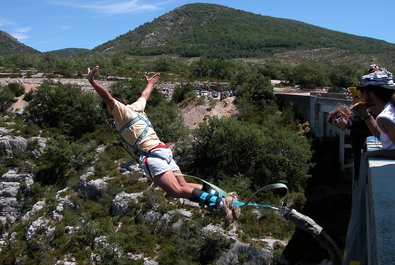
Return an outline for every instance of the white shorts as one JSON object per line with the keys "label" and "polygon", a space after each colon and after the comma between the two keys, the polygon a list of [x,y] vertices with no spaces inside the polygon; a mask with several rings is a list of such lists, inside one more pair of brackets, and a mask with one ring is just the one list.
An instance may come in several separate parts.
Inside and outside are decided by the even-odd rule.
{"label": "white shorts", "polygon": [[153,178],[168,171],[178,171],[180,170],[178,166],[174,160],[172,152],[170,148],[165,148],[159,147],[161,148],[156,148],[150,151],[149,153],[154,155],[158,155],[158,157],[152,156],[141,155],[139,159],[139,163],[144,172],[147,177]]}

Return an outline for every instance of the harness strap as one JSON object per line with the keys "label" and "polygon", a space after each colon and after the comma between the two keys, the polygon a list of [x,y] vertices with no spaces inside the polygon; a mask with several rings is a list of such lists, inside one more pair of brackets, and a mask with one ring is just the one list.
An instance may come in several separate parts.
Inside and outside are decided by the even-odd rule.
{"label": "harness strap", "polygon": [[141,115],[137,114],[139,116],[137,116],[131,120],[126,123],[122,128],[118,130],[119,134],[121,134],[128,128],[141,119]]}
{"label": "harness strap", "polygon": [[[137,116],[128,122],[117,131],[120,135],[122,144],[132,148],[133,152],[138,155],[144,155],[150,157],[161,157],[157,155],[149,153],[139,149],[138,146],[147,134],[150,128],[152,128],[152,125],[150,121],[142,115],[137,113]],[[126,130],[127,129],[134,125],[137,121],[142,120],[146,123],[146,126],[143,131],[136,140],[134,144],[132,144],[128,142],[124,139],[123,134]]]}
{"label": "harness strap", "polygon": [[[164,160],[168,163],[172,162],[168,159],[164,157],[157,154],[151,153],[152,150],[156,148],[165,148],[164,145],[158,146],[157,146],[153,148],[147,152],[142,150],[138,148],[138,146],[144,138],[152,126],[151,122],[145,117],[142,115],[137,113],[136,112],[137,116],[124,124],[118,131],[118,132],[121,137],[120,141],[125,148],[130,154],[129,148],[131,148],[132,149],[134,154],[139,156],[143,155],[147,157],[153,157],[160,158]],[[143,120],[146,124],[146,126],[143,131],[136,140],[134,144],[132,144],[128,142],[124,139],[123,134],[126,130],[140,120]],[[125,168],[126,167],[131,164],[131,160],[129,162],[125,164]]]}

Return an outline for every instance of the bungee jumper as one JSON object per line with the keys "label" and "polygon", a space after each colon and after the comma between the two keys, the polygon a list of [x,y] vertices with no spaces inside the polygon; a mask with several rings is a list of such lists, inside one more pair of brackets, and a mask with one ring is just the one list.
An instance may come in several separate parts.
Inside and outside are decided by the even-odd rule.
{"label": "bungee jumper", "polygon": [[[335,243],[322,227],[317,224],[310,218],[292,209],[287,207],[288,193],[288,187],[281,183],[272,184],[259,189],[244,202],[238,200],[237,192],[227,192],[204,180],[190,175],[183,174],[174,160],[171,149],[161,141],[154,130],[152,125],[144,111],[147,102],[157,82],[160,78],[160,72],[150,77],[146,75],[147,85],[137,101],[129,105],[122,96],[113,94],[95,80],[99,70],[99,65],[87,69],[87,79],[104,102],[103,107],[107,115],[113,118],[122,143],[143,170],[144,174],[153,180],[154,184],[162,188],[166,193],[175,198],[184,198],[197,203],[209,211],[216,209],[220,211],[223,215],[225,227],[241,216],[241,208],[247,206],[274,210],[297,227],[308,233],[318,240],[323,247],[327,249],[334,265],[341,264],[340,252]],[[286,194],[279,207],[250,202],[257,193],[279,188],[286,189]],[[187,182],[184,177],[194,178],[204,184]]]}
{"label": "bungee jumper", "polygon": [[160,72],[149,77],[145,75],[147,85],[136,102],[129,104],[122,96],[113,94],[95,80],[98,75],[99,66],[95,66],[87,69],[87,79],[101,98],[103,102],[103,107],[107,115],[114,119],[115,127],[119,134],[122,142],[125,147],[143,170],[146,176],[152,179],[155,184],[160,187],[173,198],[184,198],[198,203],[203,207],[209,210],[217,209],[223,214],[225,226],[227,226],[240,216],[240,207],[231,205],[233,201],[237,200],[237,195],[235,192],[224,195],[206,185],[187,182],[173,158],[172,150],[160,140],[147,116],[144,111],[147,101],[150,97],[155,85],[160,78]]}

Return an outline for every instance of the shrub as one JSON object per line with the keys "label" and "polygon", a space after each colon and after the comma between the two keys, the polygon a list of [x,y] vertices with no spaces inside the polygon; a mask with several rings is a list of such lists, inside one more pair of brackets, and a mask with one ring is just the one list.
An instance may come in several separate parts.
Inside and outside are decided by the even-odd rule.
{"label": "shrub", "polygon": [[73,153],[69,142],[63,137],[59,137],[58,139],[50,139],[44,152],[37,162],[37,167],[35,168],[35,172],[36,180],[40,182],[45,185],[52,184],[59,184],[63,186],[65,185],[67,177],[70,172]]}
{"label": "shrub", "polygon": [[24,90],[25,92],[23,85],[19,83],[10,83],[9,85],[8,83],[8,88],[11,90],[14,95],[14,96],[18,97],[24,94]]}
{"label": "shrub", "polygon": [[196,175],[214,178],[216,181],[229,180],[241,174],[251,180],[252,185],[262,186],[271,183],[280,181],[286,183],[291,188],[298,190],[304,185],[307,178],[307,173],[310,167],[309,161],[311,156],[309,143],[306,138],[295,133],[274,128],[266,129],[260,126],[245,122],[227,119],[210,118],[205,125],[201,125],[193,133],[194,141],[185,143],[179,146],[178,153],[182,158],[180,162],[186,170]]}
{"label": "shrub", "polygon": [[80,87],[74,85],[57,83],[50,81],[44,81],[37,89],[34,93],[33,97],[27,109],[31,114],[35,115],[42,125],[46,126],[59,128],[61,132],[78,138],[87,132],[92,132],[95,128],[95,126],[104,122],[104,113],[99,108],[97,98],[94,94],[83,92]]}
{"label": "shrub", "polygon": [[15,95],[14,94],[10,89],[11,88],[5,87],[0,87],[0,111],[5,111],[10,106]]}

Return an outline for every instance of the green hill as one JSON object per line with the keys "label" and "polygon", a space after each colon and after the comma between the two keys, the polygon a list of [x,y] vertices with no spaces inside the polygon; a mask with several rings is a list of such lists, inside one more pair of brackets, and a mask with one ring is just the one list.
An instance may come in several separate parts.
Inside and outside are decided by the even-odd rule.
{"label": "green hill", "polygon": [[[270,17],[247,12],[226,7],[221,5],[196,3],[182,6],[132,30],[91,50],[70,48],[45,53],[61,58],[79,57],[86,54],[92,57],[103,56],[109,59],[119,56],[151,56],[162,55],[179,56],[187,58],[203,56],[225,58],[240,58],[262,62],[276,62],[288,64],[296,64],[310,60],[328,64],[345,63],[364,67],[368,64],[375,63],[390,68],[395,68],[395,45],[381,40],[353,35],[326,29],[293,20]],[[0,56],[16,53],[21,55],[28,54],[41,53],[22,44],[5,32],[0,31]]]}
{"label": "green hill", "polygon": [[5,32],[0,30],[0,56],[8,55],[13,54],[19,53],[26,54],[36,54],[40,53],[40,52],[36,50],[21,43],[16,39],[9,34]]}
{"label": "green hill", "polygon": [[274,56],[280,60],[287,60],[332,57],[332,59],[350,57],[357,55],[362,59],[370,61],[371,57],[393,63],[395,56],[395,45],[379,40],[334,31],[292,20],[259,15],[214,4],[189,4],[178,8],[158,18],[95,48],[94,51],[109,54],[149,55],[171,54],[189,57],[205,56],[222,57],[245,57],[266,58]]}
{"label": "green hill", "polygon": [[61,58],[67,58],[75,56],[79,56],[87,53],[91,50],[87,49],[77,48],[65,48],[67,49],[63,49],[51,51],[45,52],[45,54]]}

